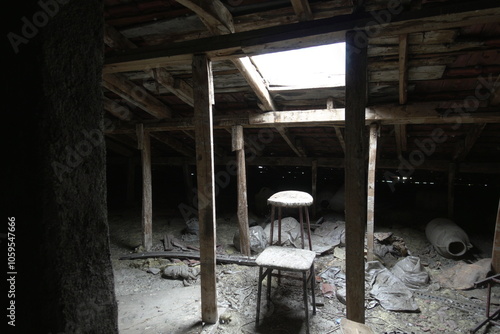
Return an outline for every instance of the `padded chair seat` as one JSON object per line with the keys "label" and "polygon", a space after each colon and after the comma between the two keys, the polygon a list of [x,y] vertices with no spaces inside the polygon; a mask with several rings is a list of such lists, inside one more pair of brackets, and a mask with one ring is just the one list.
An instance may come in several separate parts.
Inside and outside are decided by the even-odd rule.
{"label": "padded chair seat", "polygon": [[305,271],[310,269],[317,254],[313,251],[302,249],[282,247],[278,246],[270,246],[260,253],[256,260],[257,265],[259,266],[281,270],[294,271]]}
{"label": "padded chair seat", "polygon": [[305,192],[299,191],[282,191],[272,195],[268,200],[268,204],[278,207],[291,207],[310,206],[313,202],[313,197],[309,194]]}

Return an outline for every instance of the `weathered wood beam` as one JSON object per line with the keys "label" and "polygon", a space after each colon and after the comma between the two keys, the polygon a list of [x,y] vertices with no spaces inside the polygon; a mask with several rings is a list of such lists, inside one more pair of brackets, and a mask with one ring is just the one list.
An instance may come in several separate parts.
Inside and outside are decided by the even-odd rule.
{"label": "weathered wood beam", "polygon": [[295,145],[295,141],[288,129],[282,126],[278,126],[276,127],[275,127],[280,134],[282,138],[283,138],[291,149],[300,157],[305,157],[306,155]]}
{"label": "weathered wood beam", "polygon": [[[121,256],[119,260],[132,260],[136,259],[157,258],[166,258],[189,259],[200,259],[200,253],[193,251],[158,251],[154,252],[129,254]],[[216,259],[217,263],[224,264],[235,264],[253,266],[257,266],[256,262],[254,257],[244,257],[232,255],[224,255],[218,254]]]}
{"label": "weathered wood beam", "polygon": [[243,128],[240,124],[232,127],[232,151],[236,151],[237,169],[237,214],[239,229],[240,250],[242,254],[249,256],[251,255],[250,242],[250,236],[248,220],[248,208],[247,193],[246,172]]}
{"label": "weathered wood beam", "polygon": [[176,1],[195,12],[212,34],[217,35],[227,34],[235,32],[234,27],[232,14],[229,11],[220,1],[216,0],[207,1],[205,0],[176,0]]}
{"label": "weathered wood beam", "polygon": [[370,125],[369,142],[369,153],[367,189],[367,261],[374,261],[374,218],[375,200],[376,164],[377,156],[378,126],[376,123]]}
{"label": "weathered wood beam", "polygon": [[394,130],[396,142],[397,152],[398,156],[402,156],[403,152],[406,152],[407,148],[407,144],[406,125],[404,124],[395,124],[394,126]]}
{"label": "weathered wood beam", "polygon": [[399,37],[399,104],[406,104],[407,100],[408,73],[408,34],[400,34]]}
{"label": "weathered wood beam", "polygon": [[216,273],[216,242],[215,193],[214,168],[212,107],[214,103],[212,70],[210,61],[206,55],[195,55],[193,59],[192,67],[194,95],[194,120],[196,139],[197,175],[198,193],[198,211],[200,242],[201,272],[201,299],[202,321],[208,323],[216,323],[218,319]]}
{"label": "weathered wood beam", "polygon": [[185,81],[179,78],[176,78],[163,68],[160,67],[153,70],[156,81],[166,88],[169,91],[178,97],[183,101],[192,107],[194,105],[193,88]]}
{"label": "weathered wood beam", "polygon": [[479,124],[474,124],[471,128],[467,133],[463,141],[458,141],[456,149],[453,157],[453,161],[459,162],[465,160],[465,159],[477,141],[486,125],[484,122]]}
{"label": "weathered wood beam", "polygon": [[[340,127],[338,126],[334,126],[334,128],[337,138],[338,139],[344,153],[345,155],[345,150],[346,150],[344,138]],[[331,97],[327,99],[327,110],[331,110],[334,109],[334,99]]]}
{"label": "weathered wood beam", "polygon": [[359,47],[355,31],[347,31],[346,36],[346,54],[350,56],[346,58],[346,91],[345,134],[346,147],[345,158],[345,207],[346,229],[346,311],[347,319],[361,323],[365,323],[365,311],[364,307],[365,301],[364,238],[365,232],[367,207],[366,196],[367,182],[366,177],[367,167],[365,161],[365,131],[365,110],[367,102],[367,47]]}
{"label": "weathered wood beam", "polygon": [[[345,32],[349,30],[358,29],[358,39],[367,41],[367,33],[358,27],[370,27],[377,23],[374,18],[380,16],[380,12],[362,12],[352,14],[273,27],[175,43],[160,47],[149,47],[132,50],[106,58],[103,73],[122,72],[139,70],[167,64],[190,64],[193,54],[204,53],[213,60],[272,52],[296,49],[303,47],[340,42],[345,40]],[[389,12],[388,19],[377,25],[378,36],[389,35],[396,35],[417,32],[446,29],[482,23],[492,23],[500,21],[500,9],[496,0],[479,0],[460,4],[448,3],[430,8],[407,11],[402,11],[402,7],[392,8],[393,15]]]}
{"label": "weathered wood beam", "polygon": [[112,48],[116,50],[123,50],[134,49],[138,47],[132,42],[124,36],[117,30],[112,26],[108,24],[105,24],[104,35],[104,40],[105,44]]}
{"label": "weathered wood beam", "polygon": [[300,21],[308,21],[313,19],[313,16],[308,0],[291,0],[292,5],[295,13]]}
{"label": "weathered wood beam", "polygon": [[[382,125],[409,124],[460,124],[483,123],[500,123],[500,112],[483,112],[479,111],[475,113],[442,113],[436,110],[440,103],[423,103],[410,105],[383,105],[366,108],[366,124],[377,122]],[[345,108],[332,110],[321,109],[313,110],[300,110],[281,112],[270,112],[263,114],[256,114],[228,116],[214,116],[214,128],[225,129],[234,125],[240,124],[247,128],[258,128],[279,126],[294,127],[341,126],[345,124]],[[193,118],[177,118],[148,123],[144,126],[151,131],[157,131],[194,130]],[[115,134],[134,133],[134,128],[125,125],[115,127],[106,131],[106,133]]]}
{"label": "weathered wood beam", "polygon": [[132,104],[137,106],[158,119],[170,118],[172,114],[168,107],[152,95],[142,87],[134,83],[121,74],[105,74],[103,77],[103,86],[112,91]]}
{"label": "weathered wood beam", "polygon": [[142,178],[142,245],[146,251],[150,251],[152,247],[152,186],[151,163],[151,157],[150,136],[148,131],[143,128],[142,124],[138,124],[137,127],[138,145],[141,152]]}
{"label": "weathered wood beam", "polygon": [[257,96],[261,103],[260,107],[263,111],[267,111],[276,110],[276,107],[269,91],[262,77],[254,65],[251,61],[249,57],[243,57],[232,61],[233,63],[243,76],[251,87]]}

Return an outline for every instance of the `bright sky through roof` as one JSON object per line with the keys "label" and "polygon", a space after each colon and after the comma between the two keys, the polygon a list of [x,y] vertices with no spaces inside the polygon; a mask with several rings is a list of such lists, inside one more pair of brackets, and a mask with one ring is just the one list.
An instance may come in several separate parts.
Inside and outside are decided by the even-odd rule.
{"label": "bright sky through roof", "polygon": [[309,88],[332,87],[345,86],[345,42],[327,45],[307,48],[261,55],[251,57],[253,62],[257,67],[268,84],[270,90],[277,90],[301,88]]}

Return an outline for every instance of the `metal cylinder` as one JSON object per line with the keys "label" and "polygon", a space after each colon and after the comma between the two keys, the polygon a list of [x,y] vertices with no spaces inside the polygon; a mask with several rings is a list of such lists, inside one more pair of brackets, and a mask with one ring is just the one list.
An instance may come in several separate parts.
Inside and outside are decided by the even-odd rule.
{"label": "metal cylinder", "polygon": [[425,232],[427,238],[441,256],[448,258],[456,258],[465,254],[472,246],[470,243],[468,236],[465,231],[452,221],[445,218],[437,218],[432,220],[427,224]]}

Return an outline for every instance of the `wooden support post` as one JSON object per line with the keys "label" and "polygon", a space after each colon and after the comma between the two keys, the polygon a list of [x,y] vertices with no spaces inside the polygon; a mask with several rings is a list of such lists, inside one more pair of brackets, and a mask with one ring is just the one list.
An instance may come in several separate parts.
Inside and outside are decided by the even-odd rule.
{"label": "wooden support post", "polygon": [[137,135],[139,148],[141,151],[142,177],[142,240],[143,246],[146,251],[150,251],[152,247],[152,186],[151,163],[151,158],[150,139],[149,132],[145,131],[142,123],[136,126]]}
{"label": "wooden support post", "polygon": [[213,142],[213,123],[212,106],[214,102],[211,63],[206,55],[194,55],[192,63],[194,98],[194,119],[196,146],[197,179],[198,189],[198,211],[200,244],[201,280],[201,301],[202,321],[208,323],[214,323],[218,322],[216,275],[216,235],[214,165]]}
{"label": "wooden support post", "polygon": [[408,75],[408,34],[400,34],[399,37],[399,104],[406,104],[408,99],[407,95]]}
{"label": "wooden support post", "polygon": [[448,176],[448,198],[447,196],[448,202],[447,200],[448,208],[448,218],[453,219],[454,211],[454,185],[455,177],[457,169],[457,165],[454,163],[450,163],[449,167]]}
{"label": "wooden support post", "polygon": [[377,147],[378,128],[378,124],[375,123],[370,125],[369,146],[369,153],[368,176],[367,199],[367,261],[374,261],[374,217],[375,195],[375,186]]}
{"label": "wooden support post", "polygon": [[135,167],[136,167],[135,163],[136,161],[134,157],[129,157],[127,163],[127,203],[131,205],[134,201],[135,187]]}
{"label": "wooden support post", "polygon": [[313,202],[312,209],[312,215],[314,219],[316,217],[317,201],[317,179],[318,165],[318,161],[313,159],[311,167],[312,177],[312,181],[311,179],[312,185],[311,194],[314,200]]}
{"label": "wooden support post", "polygon": [[496,274],[500,273],[500,198],[499,200],[496,222],[495,233],[493,245],[492,258],[492,268],[495,274]]}
{"label": "wooden support post", "polygon": [[347,319],[361,323],[365,321],[364,301],[365,297],[364,246],[364,240],[366,220],[366,191],[367,185],[366,178],[367,166],[365,162],[366,131],[365,126],[365,109],[367,102],[367,47],[356,42],[356,31],[347,31],[346,36],[346,87],[345,138],[346,147],[345,168],[346,257],[346,293]]}
{"label": "wooden support post", "polygon": [[248,209],[247,192],[246,175],[245,158],[244,143],[243,128],[240,124],[232,127],[232,150],[236,152],[237,164],[237,197],[238,202],[237,207],[237,214],[239,226],[240,244],[241,253],[247,256],[251,256],[250,243],[250,236],[248,221]]}

